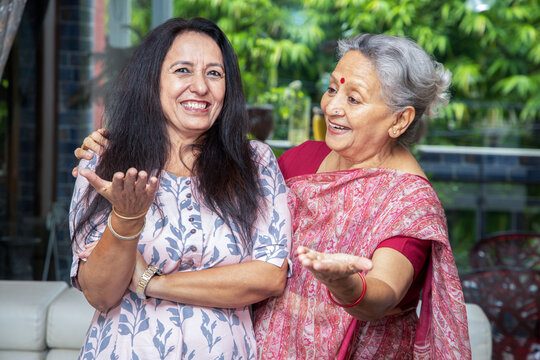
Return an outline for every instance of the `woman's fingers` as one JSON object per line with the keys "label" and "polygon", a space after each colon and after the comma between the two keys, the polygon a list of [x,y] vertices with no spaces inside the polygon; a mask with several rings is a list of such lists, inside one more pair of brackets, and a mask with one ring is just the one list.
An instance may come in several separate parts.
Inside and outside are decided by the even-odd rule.
{"label": "woman's fingers", "polygon": [[153,176],[152,176],[146,186],[146,191],[151,194],[153,194],[153,197],[151,198],[154,198],[158,188],[159,181],[157,177]]}
{"label": "woman's fingers", "polygon": [[113,190],[122,196],[122,201],[115,203],[115,208],[120,215],[127,216],[136,216],[148,210],[154,200],[158,185],[158,180],[155,176],[148,180],[148,173],[145,171],[138,172],[135,168],[130,168],[122,178],[123,173],[116,173],[113,182]]}
{"label": "woman's fingers", "polygon": [[115,208],[118,214],[129,217],[132,216],[137,216],[146,212],[150,207],[155,197],[158,186],[158,178],[152,177],[148,181],[148,174],[144,171],[139,172],[134,168],[130,168],[125,174],[121,172],[116,172],[110,182],[102,179],[94,172],[88,169],[79,169],[79,174],[85,177],[98,193],[107,199]]}
{"label": "woman's fingers", "polygon": [[92,133],[90,136],[94,143],[93,145],[95,149],[94,151],[100,155],[101,155],[105,148],[107,144],[108,140],[108,133],[104,128],[100,128]]}
{"label": "woman's fingers", "polygon": [[83,261],[87,261],[88,258],[98,243],[98,241],[95,241],[91,243],[86,245],[85,244],[85,249],[80,253],[78,255],[79,259]]}
{"label": "woman's fingers", "polygon": [[139,195],[141,195],[145,193],[147,185],[148,185],[148,176],[146,172],[141,170],[138,174],[138,178],[134,185],[135,187],[135,192]]}
{"label": "woman's fingers", "polygon": [[130,168],[126,173],[123,188],[124,186],[124,191],[130,193],[135,193],[135,184],[137,180],[138,172],[135,168]]}
{"label": "woman's fingers", "polygon": [[107,138],[103,135],[107,133],[104,129],[100,129],[94,132],[84,139],[82,148],[85,150],[89,149],[100,155],[102,154],[104,150],[107,143]]}
{"label": "woman's fingers", "polygon": [[75,148],[74,154],[77,158],[78,159],[84,159],[88,160],[92,159],[93,155],[93,153],[82,148],[77,148],[76,150]]}
{"label": "woman's fingers", "polygon": [[95,172],[88,169],[79,169],[79,174],[86,178],[90,184],[94,187],[99,194],[107,198],[106,193],[107,189],[111,186],[111,182],[101,179]]}
{"label": "woman's fingers", "polygon": [[93,158],[93,154],[92,151],[101,156],[107,144],[108,133],[105,129],[101,128],[93,132],[83,140],[83,144],[73,152],[78,159],[84,159],[89,160]]}

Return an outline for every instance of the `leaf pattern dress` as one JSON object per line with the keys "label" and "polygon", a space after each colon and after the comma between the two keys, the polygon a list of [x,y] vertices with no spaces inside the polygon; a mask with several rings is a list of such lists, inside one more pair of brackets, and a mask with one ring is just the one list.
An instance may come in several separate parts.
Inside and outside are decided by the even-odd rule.
{"label": "leaf pattern dress", "polygon": [[[251,246],[243,246],[236,230],[231,231],[225,223],[198,200],[194,185],[196,178],[177,177],[163,170],[156,199],[162,214],[154,202],[146,217],[146,226],[139,240],[138,249],[148,264],[156,266],[166,274],[177,272],[193,271],[249,261],[254,259],[281,266],[289,254],[291,242],[291,226],[290,215],[287,205],[287,189],[271,149],[263,143],[252,141],[255,152],[267,206],[255,225]],[[80,352],[79,359],[255,359],[257,354],[250,306],[232,309],[200,307],[152,298],[141,300],[132,292],[127,289],[120,304],[106,312],[96,311]],[[87,180],[80,175],[76,182],[71,205],[70,226],[83,214],[84,206],[75,208],[88,185]],[[73,284],[78,287],[76,278],[79,262],[77,255],[84,246],[81,235],[73,244],[73,259],[71,274]],[[105,224],[97,224],[96,228],[86,240],[86,244],[100,239],[105,228]],[[81,160],[79,167],[94,170],[99,159],[95,155],[92,161]]]}

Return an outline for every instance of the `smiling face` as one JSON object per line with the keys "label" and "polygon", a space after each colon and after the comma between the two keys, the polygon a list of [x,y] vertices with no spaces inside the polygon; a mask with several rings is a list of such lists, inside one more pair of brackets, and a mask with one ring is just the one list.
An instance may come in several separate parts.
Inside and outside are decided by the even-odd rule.
{"label": "smiling face", "polygon": [[192,144],[203,133],[212,127],[222,109],[226,90],[225,79],[225,66],[220,48],[214,40],[205,34],[190,31],[181,34],[176,37],[169,50],[162,65],[160,81],[160,99],[164,115],[168,121],[169,135],[173,144]]}
{"label": "smiling face", "polygon": [[341,58],[331,76],[329,88],[324,94],[321,100],[321,108],[324,113],[327,126],[326,144],[352,167],[379,167],[393,146],[393,140],[390,135],[397,115],[390,110],[381,97],[381,85],[372,63],[358,51],[349,51]]}

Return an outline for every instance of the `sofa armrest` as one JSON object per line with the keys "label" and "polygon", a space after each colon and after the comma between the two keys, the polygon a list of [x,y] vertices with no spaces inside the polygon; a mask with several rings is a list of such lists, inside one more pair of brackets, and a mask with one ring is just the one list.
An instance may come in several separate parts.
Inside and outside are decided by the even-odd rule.
{"label": "sofa armrest", "polygon": [[68,288],[59,295],[52,303],[49,307],[47,321],[47,331],[46,336],[47,346],[52,349],[65,349],[80,350],[95,311],[95,309],[89,305],[82,292],[74,288]]}
{"label": "sofa armrest", "polygon": [[42,351],[46,349],[45,336],[47,312],[50,305],[59,294],[68,287],[66,283],[61,281],[49,281],[45,282],[37,281],[25,281],[3,280],[0,283],[0,350],[37,351]]}

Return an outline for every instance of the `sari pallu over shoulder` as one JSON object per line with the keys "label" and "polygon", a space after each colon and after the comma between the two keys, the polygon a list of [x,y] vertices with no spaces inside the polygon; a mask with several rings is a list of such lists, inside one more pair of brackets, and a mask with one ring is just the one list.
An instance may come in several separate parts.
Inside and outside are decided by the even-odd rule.
{"label": "sari pallu over shoulder", "polygon": [[[445,214],[439,200],[429,182],[421,177],[389,169],[360,169],[356,170],[298,176],[288,179],[289,201],[293,222],[293,250],[300,245],[328,253],[347,253],[370,258],[377,247],[384,240],[399,235],[433,242],[430,264],[424,290],[421,315],[416,331],[407,332],[409,339],[394,337],[388,342],[388,336],[404,335],[403,328],[410,328],[411,315],[380,319],[385,323],[385,339],[375,335],[375,330],[382,322],[360,322],[352,344],[355,359],[394,354],[401,340],[410,344],[414,335],[414,352],[411,357],[421,359],[471,359],[465,307],[459,279],[448,240]],[[352,319],[344,310],[331,303],[322,285],[293,258],[293,274],[282,297],[270,299],[255,311],[255,325],[260,359],[335,359]]]}

